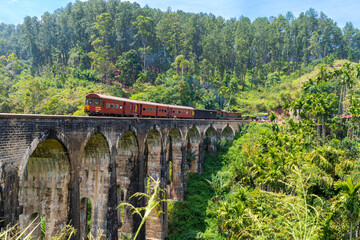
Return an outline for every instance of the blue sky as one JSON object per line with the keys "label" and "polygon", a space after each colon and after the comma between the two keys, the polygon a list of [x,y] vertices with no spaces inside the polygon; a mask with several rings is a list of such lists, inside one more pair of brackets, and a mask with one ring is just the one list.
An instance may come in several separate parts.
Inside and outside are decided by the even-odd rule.
{"label": "blue sky", "polygon": [[[158,8],[165,11],[169,6],[173,10],[182,10],[186,12],[192,12],[196,13],[201,12],[211,13],[217,16],[222,16],[226,18],[246,16],[253,20],[257,17],[264,17],[277,16],[280,14],[285,14],[290,10],[296,17],[302,12],[304,12],[310,8],[314,8],[318,12],[323,12],[329,17],[335,20],[341,28],[350,20],[355,26],[360,29],[360,0],[269,0],[136,0],[142,6],[147,5],[152,8]],[[25,16],[37,16],[39,19],[43,13],[47,11],[51,13],[58,8],[65,7],[70,0],[0,0],[0,22],[15,24],[22,23]]]}

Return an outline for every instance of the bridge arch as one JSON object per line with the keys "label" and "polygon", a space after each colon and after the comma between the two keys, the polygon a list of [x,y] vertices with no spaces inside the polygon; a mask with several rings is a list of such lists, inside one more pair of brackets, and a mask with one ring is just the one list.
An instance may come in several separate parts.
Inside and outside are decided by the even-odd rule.
{"label": "bridge arch", "polygon": [[234,139],[235,133],[234,129],[230,126],[229,125],[225,126],[222,130],[221,134],[221,138],[219,138],[223,141],[224,140],[229,140],[229,141]]}
{"label": "bridge arch", "polygon": [[92,139],[94,135],[98,134],[102,135],[106,142],[109,150],[110,152],[110,146],[112,146],[112,142],[110,137],[108,135],[110,134],[106,131],[103,131],[100,126],[98,126],[90,129],[87,133],[85,137],[82,141],[82,143],[80,147],[80,155],[83,156],[84,154],[85,148],[88,144],[91,139]]}
{"label": "bridge arch", "polygon": [[56,131],[53,129],[49,129],[39,134],[41,135],[35,138],[34,138],[28,148],[26,149],[22,159],[19,166],[18,173],[19,178],[20,176],[20,182],[22,178],[24,173],[25,168],[29,159],[32,154],[41,143],[48,139],[55,139],[62,143],[64,147],[67,146],[68,140],[65,136],[65,135],[60,132]]}
{"label": "bridge arch", "polygon": [[210,150],[214,151],[215,150],[215,146],[217,139],[217,133],[214,127],[213,126],[209,126],[205,131],[204,138],[204,143],[206,150]]}
{"label": "bridge arch", "polygon": [[188,130],[186,138],[186,151],[185,155],[186,167],[188,169],[192,172],[198,172],[199,170],[198,162],[199,158],[199,146],[201,142],[201,138],[200,131],[194,126]]}
{"label": "bridge arch", "polygon": [[160,133],[161,132],[156,129],[152,129],[147,133],[145,141],[145,150],[144,152],[146,168],[146,175],[149,176],[153,177],[155,180],[160,179],[161,175],[161,159],[162,141],[162,137]]}
{"label": "bridge arch", "polygon": [[[152,177],[153,179],[161,181],[162,169],[161,161],[162,159],[162,137],[159,130],[153,129],[148,132],[145,141],[144,158],[146,175],[144,179],[145,183],[144,184],[146,190],[148,182],[148,177]],[[152,239],[163,239],[163,216],[160,216],[154,213],[151,213],[149,218],[146,222],[145,231],[146,237]]]}
{"label": "bridge arch", "polygon": [[[110,150],[108,142],[104,135],[100,133],[96,133],[89,138],[90,139],[86,142],[80,164],[80,169],[79,173],[80,179],[80,199],[97,199],[93,201],[91,207],[91,227],[90,231],[93,236],[98,236],[100,230],[106,230],[106,221],[107,205],[108,193],[110,185],[110,175],[108,170],[110,161]],[[86,222],[80,222],[80,229],[83,230],[86,225]],[[79,236],[86,238],[86,232],[81,231]]]}
{"label": "bridge arch", "polygon": [[183,192],[182,175],[183,155],[182,150],[183,144],[181,131],[176,128],[172,128],[169,132],[167,136],[166,147],[167,152],[166,161],[166,172],[165,176],[166,180],[168,198],[172,199],[179,200],[183,198]]}
{"label": "bridge arch", "polygon": [[[125,202],[130,202],[134,205],[134,200],[128,200],[134,193],[139,190],[135,187],[139,181],[138,160],[139,149],[138,138],[135,132],[131,129],[132,130],[128,130],[123,134],[118,142],[118,154],[116,162],[117,162],[117,200],[118,204]],[[121,232],[129,233],[129,234],[133,233],[136,229],[133,229],[134,215],[132,215],[128,208],[120,207],[118,209],[118,224]]]}
{"label": "bridge arch", "polygon": [[[31,153],[20,177],[19,186],[20,192],[19,205],[23,206],[23,213],[19,216],[22,229],[29,225],[31,221],[37,217],[43,216],[46,220],[46,231],[45,229],[46,238],[49,238],[64,227],[68,219],[69,199],[70,165],[70,161],[67,149],[62,142],[55,138],[57,134],[49,134],[45,140],[40,142]],[[39,138],[32,143],[39,141]]]}

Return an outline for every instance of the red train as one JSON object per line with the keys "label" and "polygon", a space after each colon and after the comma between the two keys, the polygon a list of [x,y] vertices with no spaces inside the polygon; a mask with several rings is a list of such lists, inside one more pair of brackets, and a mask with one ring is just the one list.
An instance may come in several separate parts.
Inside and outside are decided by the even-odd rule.
{"label": "red train", "polygon": [[224,111],[207,110],[195,109],[191,107],[154,103],[110,96],[100,94],[92,93],[87,95],[84,108],[85,113],[92,116],[114,116],[143,117],[166,118],[186,118],[209,119],[215,119],[222,118],[226,119],[230,118],[235,119],[241,119],[241,113],[232,113]]}

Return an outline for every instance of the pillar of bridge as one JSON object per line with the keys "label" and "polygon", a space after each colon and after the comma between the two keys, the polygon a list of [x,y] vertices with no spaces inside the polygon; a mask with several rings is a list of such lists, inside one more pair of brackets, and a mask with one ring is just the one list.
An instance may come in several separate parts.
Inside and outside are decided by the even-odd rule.
{"label": "pillar of bridge", "polygon": [[[136,205],[135,198],[129,198],[138,190],[136,187],[139,180],[138,165],[138,155],[139,149],[137,137],[133,131],[128,131],[124,133],[119,142],[118,148],[117,169],[117,193],[118,205],[124,202],[127,202]],[[135,215],[132,214],[129,208],[125,206],[118,207],[118,215],[119,235],[120,237],[124,235],[124,233],[130,235],[136,231],[134,223],[134,219]]]}
{"label": "pillar of bridge", "polygon": [[52,139],[47,139],[38,145],[32,153],[27,161],[26,166],[20,177],[20,194],[19,203],[23,208],[23,212],[19,217],[21,229],[25,229],[32,221],[36,221],[30,226],[29,231],[37,226],[33,233],[33,237],[37,239],[41,236],[40,219],[42,218],[46,220],[45,235],[45,239],[49,239],[59,231],[66,225],[68,219],[69,205],[69,189],[68,184],[70,180],[70,165],[67,151],[63,145],[58,140]]}
{"label": "pillar of bridge", "polygon": [[174,128],[169,132],[167,140],[167,145],[166,168],[166,173],[167,197],[168,199],[179,200],[183,200],[184,196],[184,186],[182,174],[183,169],[182,165],[184,160],[182,150],[182,139],[181,134],[179,130]]}
{"label": "pillar of bridge", "polygon": [[[145,189],[151,188],[154,185],[151,179],[162,181],[161,177],[162,173],[162,166],[161,162],[162,154],[162,141],[160,133],[156,130],[151,130],[146,136],[144,156],[145,159],[146,169],[145,187]],[[157,214],[153,211],[150,215],[146,222],[145,233],[147,239],[164,239],[166,234],[164,228],[164,218],[163,214]],[[164,196],[159,195],[159,199]],[[151,195],[151,191],[149,194]]]}
{"label": "pillar of bridge", "polygon": [[230,141],[234,139],[234,134],[235,136],[234,130],[229,126],[227,126],[222,130],[221,135],[221,141],[226,140]]}
{"label": "pillar of bridge", "polygon": [[199,146],[201,141],[200,134],[197,128],[196,127],[192,127],[188,132],[186,138],[186,154],[185,158],[186,164],[186,168],[191,172],[199,172]]}
{"label": "pillar of bridge", "polygon": [[204,136],[204,145],[205,151],[211,152],[212,153],[216,152],[216,144],[217,138],[216,129],[215,131],[214,127],[210,126],[210,127],[206,129]]}
{"label": "pillar of bridge", "polygon": [[110,182],[109,166],[110,160],[110,150],[106,139],[102,134],[96,133],[88,141],[85,147],[80,166],[80,171],[79,175],[81,180],[80,185],[80,233],[81,239],[87,239],[86,236],[89,232],[95,237],[100,237],[101,232],[105,235],[107,224],[106,220],[108,194]]}

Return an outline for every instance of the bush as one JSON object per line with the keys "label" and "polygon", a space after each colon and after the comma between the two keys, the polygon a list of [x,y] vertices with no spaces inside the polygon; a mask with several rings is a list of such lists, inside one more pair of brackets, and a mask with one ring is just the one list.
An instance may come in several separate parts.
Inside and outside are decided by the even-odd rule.
{"label": "bush", "polygon": [[86,80],[94,82],[99,82],[98,75],[98,73],[94,70],[86,69],[88,70],[81,70],[77,68],[74,68],[72,71],[72,75],[76,78],[84,80]]}

